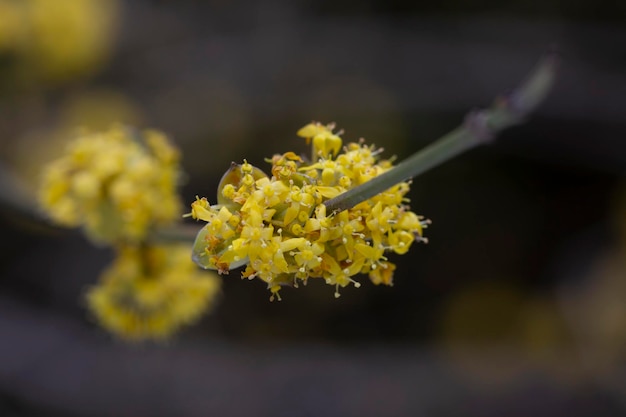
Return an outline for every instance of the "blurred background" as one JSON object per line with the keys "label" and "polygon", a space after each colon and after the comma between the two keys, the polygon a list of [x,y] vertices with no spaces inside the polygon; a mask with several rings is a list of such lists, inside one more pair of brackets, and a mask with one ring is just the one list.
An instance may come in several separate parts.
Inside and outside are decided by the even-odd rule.
{"label": "blurred background", "polygon": [[408,255],[391,257],[398,265],[393,287],[375,287],[363,277],[361,289],[346,288],[337,301],[331,287],[312,281],[306,288],[282,290],[283,301],[270,303],[264,284],[239,280],[238,270],[225,277],[222,294],[212,313],[165,344],[127,345],[110,337],[86,312],[83,294],[113,257],[109,250],[94,247],[78,233],[43,227],[8,204],[1,207],[0,228],[0,416],[342,416],[626,416],[626,18],[625,3],[547,0],[539,3],[447,0],[426,4],[398,0],[322,1],[298,0],[265,2],[177,0],[0,0],[0,161],[5,170],[0,183],[6,189],[17,180],[34,191],[42,165],[59,155],[77,127],[105,129],[114,121],[164,130],[182,150],[187,179],[181,191],[188,203],[198,195],[214,200],[218,181],[231,162],[245,159],[262,168],[273,153],[307,151],[294,132],[309,121],[336,122],[348,141],[364,137],[402,160],[459,124],[467,110],[489,104],[495,96],[514,88],[548,48],[556,44],[562,56],[558,85],[529,123],[506,131],[495,144],[474,150],[413,180],[411,208],[434,222],[426,232],[430,244],[414,246]]}

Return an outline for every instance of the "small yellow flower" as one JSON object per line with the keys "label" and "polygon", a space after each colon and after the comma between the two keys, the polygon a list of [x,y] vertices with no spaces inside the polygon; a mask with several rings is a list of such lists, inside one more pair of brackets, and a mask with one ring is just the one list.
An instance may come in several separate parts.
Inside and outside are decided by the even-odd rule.
{"label": "small yellow flower", "polygon": [[220,281],[217,275],[198,270],[189,259],[189,247],[185,245],[153,246],[141,247],[125,246],[121,248],[115,261],[102,275],[100,283],[90,289],[87,295],[88,306],[101,325],[120,338],[136,341],[167,338],[183,325],[187,325],[199,319],[212,305],[220,287]]}
{"label": "small yellow flower", "polygon": [[382,284],[391,286],[393,284],[392,280],[394,271],[397,267],[392,263],[382,262],[374,269],[370,270],[369,276],[372,282],[377,285]]}
{"label": "small yellow flower", "polygon": [[327,157],[336,155],[339,151],[341,149],[342,141],[340,137],[332,132],[334,125],[332,124],[325,126],[318,123],[311,123],[300,129],[297,133],[297,135],[306,139],[308,144],[312,139],[313,147],[313,155],[316,156]]}
{"label": "small yellow flower", "polygon": [[191,217],[208,222],[198,234],[193,251],[193,260],[203,267],[225,273],[234,268],[248,264],[242,276],[251,279],[257,278],[265,282],[272,295],[280,299],[278,292],[283,285],[297,286],[311,278],[319,278],[336,288],[335,297],[339,296],[338,288],[352,284],[358,288],[357,274],[369,274],[372,283],[391,285],[395,265],[388,260],[384,253],[406,254],[414,241],[425,241],[421,233],[427,222],[411,211],[407,204],[408,183],[404,182],[349,209],[334,215],[328,215],[324,202],[393,168],[390,160],[379,160],[379,150],[361,143],[348,143],[340,154],[343,143],[338,134],[333,133],[334,126],[312,123],[299,130],[298,135],[313,143],[313,161],[305,162],[291,151],[271,158],[271,178],[246,162],[241,165],[234,164],[223,177],[218,190],[218,204],[212,205],[203,197],[192,204]]}
{"label": "small yellow flower", "polygon": [[109,243],[121,241],[140,242],[145,238],[151,227],[169,224],[179,219],[181,204],[175,188],[180,174],[178,163],[178,151],[168,143],[164,135],[154,131],[146,131],[141,134],[119,126],[105,132],[85,134],[70,143],[67,153],[44,168],[39,196],[40,204],[52,220],[64,226],[73,227],[82,226],[88,235],[96,241]]}

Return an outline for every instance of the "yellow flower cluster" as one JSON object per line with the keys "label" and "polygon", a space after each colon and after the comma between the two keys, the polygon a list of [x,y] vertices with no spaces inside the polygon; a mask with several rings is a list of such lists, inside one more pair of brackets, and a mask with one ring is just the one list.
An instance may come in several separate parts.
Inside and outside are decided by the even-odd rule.
{"label": "yellow flower cluster", "polygon": [[220,281],[217,276],[200,270],[189,260],[189,245],[168,246],[124,246],[112,266],[104,272],[100,283],[89,290],[87,297],[89,307],[102,326],[116,335],[127,340],[138,341],[150,339],[165,339],[180,327],[194,322],[209,309],[220,287]]}
{"label": "yellow flower cluster", "polygon": [[0,53],[6,53],[17,59],[21,65],[19,76],[32,75],[50,80],[66,80],[90,72],[98,66],[108,54],[113,38],[119,14],[119,0],[19,0],[0,0]]}
{"label": "yellow flower cluster", "polygon": [[194,261],[203,267],[225,273],[238,266],[247,265],[242,277],[257,278],[267,283],[273,299],[284,285],[297,286],[311,278],[321,278],[328,284],[336,287],[335,296],[339,297],[338,289],[352,283],[357,287],[361,285],[353,278],[360,273],[367,273],[373,283],[391,285],[395,265],[386,258],[386,251],[405,255],[414,241],[422,241],[422,228],[428,223],[410,210],[405,197],[410,184],[403,182],[347,210],[335,214],[327,213],[324,202],[379,175],[392,167],[390,160],[379,160],[380,151],[363,143],[349,143],[344,147],[339,134],[333,133],[334,126],[312,123],[299,130],[298,134],[312,144],[314,160],[308,163],[291,151],[271,158],[271,178],[245,161],[242,165],[233,164],[220,182],[216,205],[210,205],[205,197],[192,202],[190,216],[208,222],[197,236],[193,253]]}
{"label": "yellow flower cluster", "polygon": [[45,167],[39,196],[41,205],[53,221],[69,227],[83,226],[88,236],[96,241],[109,243],[121,241],[138,242],[143,240],[152,226],[171,224],[179,218],[181,205],[176,190],[179,173],[179,155],[177,150],[168,143],[167,139],[162,133],[155,131],[138,132],[124,127],[114,127],[105,132],[86,134],[71,142],[66,155]]}
{"label": "yellow flower cluster", "polygon": [[149,232],[164,226],[169,227],[180,221],[180,202],[176,188],[179,177],[179,153],[161,132],[153,131],[140,132],[129,128],[116,126],[104,132],[85,134],[70,142],[66,154],[44,168],[39,198],[42,206],[50,218],[57,224],[72,227],[82,226],[88,236],[97,242],[111,245],[116,250],[117,258],[87,295],[88,306],[102,326],[122,338],[135,341],[166,338],[180,327],[196,320],[210,307],[220,286],[219,276],[199,270],[189,257],[190,245],[155,245]]}

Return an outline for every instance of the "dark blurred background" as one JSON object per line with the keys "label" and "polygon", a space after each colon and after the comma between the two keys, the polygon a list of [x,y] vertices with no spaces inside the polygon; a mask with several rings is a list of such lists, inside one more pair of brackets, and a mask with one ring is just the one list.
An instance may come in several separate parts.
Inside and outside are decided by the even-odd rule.
{"label": "dark blurred background", "polygon": [[273,153],[307,151],[294,132],[309,121],[336,122],[349,141],[364,137],[402,160],[459,124],[467,110],[489,104],[495,96],[516,86],[548,48],[558,47],[562,60],[558,82],[552,94],[527,124],[506,131],[495,144],[474,150],[415,179],[410,194],[413,210],[433,220],[427,245],[415,245],[407,256],[391,256],[398,265],[393,288],[377,287],[365,281],[360,289],[346,288],[336,301],[331,287],[313,281],[305,288],[283,290],[283,301],[270,303],[264,284],[239,280],[237,271],[225,276],[222,295],[211,315],[165,344],[128,345],[113,339],[87,314],[82,296],[113,256],[110,251],[91,246],[80,234],[42,227],[10,207],[2,209],[0,247],[0,416],[342,416],[626,416],[626,6],[620,2],[547,0],[539,3],[447,0],[427,3],[399,1],[267,1],[263,2],[178,0],[31,0],[40,30],[23,31],[7,5],[21,2],[0,0],[0,157],[4,168],[34,190],[41,165],[58,155],[76,127],[105,128],[115,121],[164,130],[183,151],[187,179],[182,191],[188,203],[198,195],[214,199],[217,183],[231,162],[245,159],[262,168]]}

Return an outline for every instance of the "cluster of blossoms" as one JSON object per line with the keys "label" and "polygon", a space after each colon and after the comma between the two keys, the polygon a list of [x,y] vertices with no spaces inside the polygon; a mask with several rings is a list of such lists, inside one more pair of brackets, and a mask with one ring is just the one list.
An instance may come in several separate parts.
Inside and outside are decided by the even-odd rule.
{"label": "cluster of blossoms", "polygon": [[169,245],[165,246],[129,246],[122,248],[114,263],[102,274],[100,283],[88,291],[87,298],[88,304],[98,320],[105,328],[118,336],[128,340],[161,339],[166,338],[180,327],[196,321],[209,307],[220,287],[219,279],[214,275],[201,271],[189,260],[189,245]]}
{"label": "cluster of blossoms", "polygon": [[192,203],[190,216],[208,222],[197,235],[193,253],[194,261],[206,269],[214,269],[223,274],[236,267],[247,265],[241,276],[250,279],[256,278],[266,282],[273,299],[284,285],[297,287],[299,283],[306,283],[309,278],[322,278],[326,283],[335,287],[335,296],[339,297],[338,289],[352,283],[357,287],[361,285],[354,279],[357,274],[368,274],[372,283],[391,285],[395,265],[388,260],[384,253],[406,254],[414,241],[423,241],[422,230],[427,222],[410,210],[405,196],[409,190],[409,183],[403,182],[349,209],[336,213],[327,213],[325,202],[371,179],[392,168],[392,161],[379,159],[380,150],[363,142],[343,144],[339,134],[333,133],[334,126],[312,123],[299,130],[297,134],[312,143],[313,161],[306,161],[291,151],[271,158],[271,178],[249,163],[233,164],[221,180],[218,189],[217,204],[211,205],[206,198],[198,198]]}
{"label": "cluster of blossoms", "polygon": [[191,246],[178,244],[158,245],[151,240],[151,233],[164,227],[170,227],[181,220],[181,206],[176,187],[180,176],[179,154],[162,133],[154,131],[139,132],[121,127],[115,127],[106,132],[86,134],[69,143],[67,154],[52,162],[44,169],[39,198],[43,208],[52,221],[67,227],[82,227],[88,237],[98,243],[112,246],[116,252],[116,259],[87,294],[88,306],[99,322],[108,330],[120,337],[131,340],[162,339],[170,335],[180,327],[198,319],[211,306],[220,285],[219,276],[199,270],[190,258]]}
{"label": "cluster of blossoms", "polygon": [[110,243],[121,240],[139,242],[145,238],[151,227],[171,224],[179,219],[181,204],[175,189],[180,175],[178,166],[179,156],[177,149],[170,145],[162,133],[155,131],[138,132],[120,126],[101,133],[86,134],[71,142],[66,155],[48,165],[44,170],[40,196],[41,205],[54,222],[70,227],[83,227],[88,235],[96,241]]}

